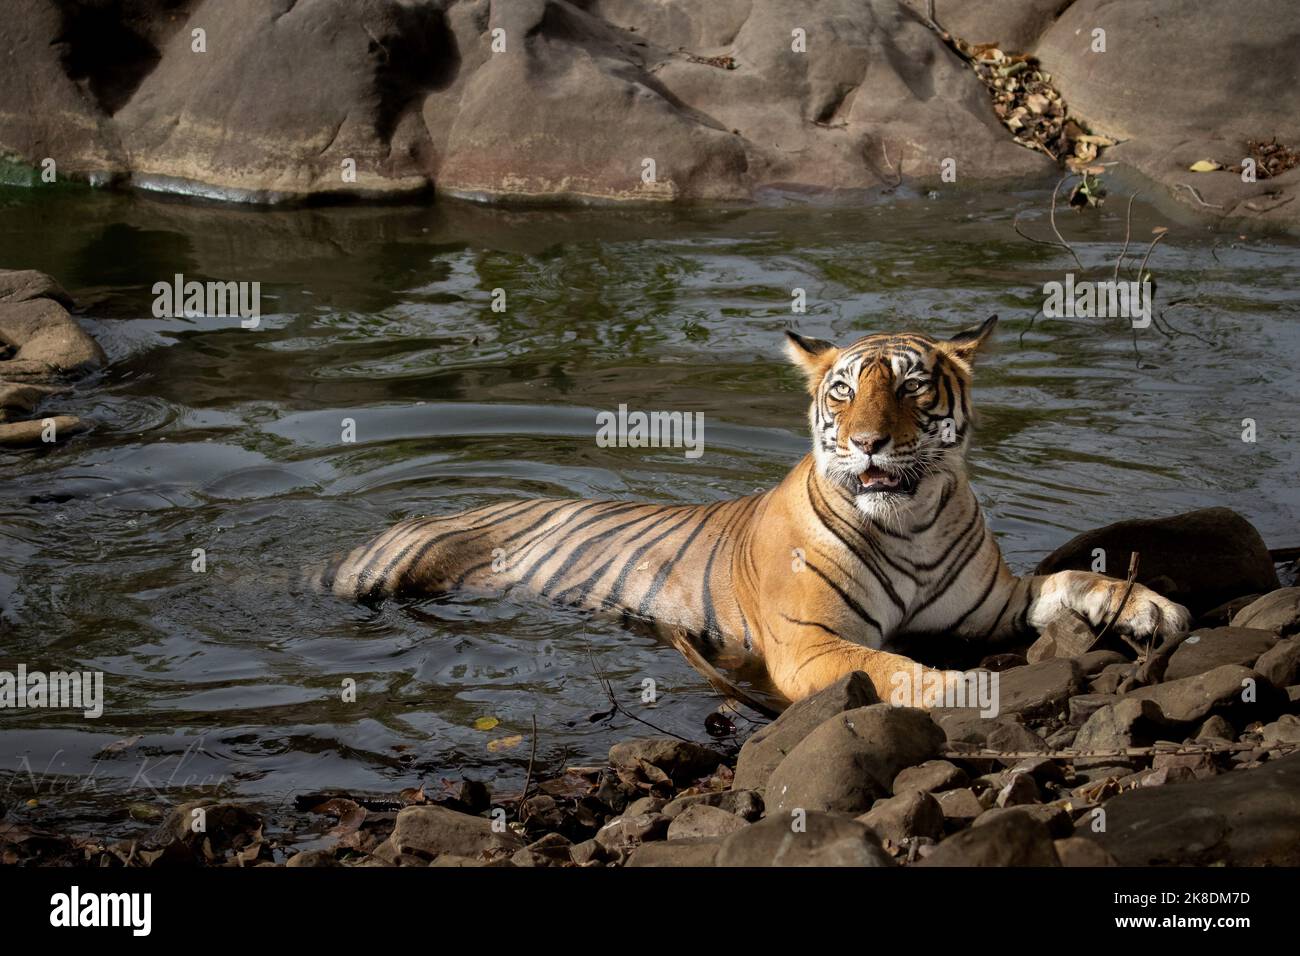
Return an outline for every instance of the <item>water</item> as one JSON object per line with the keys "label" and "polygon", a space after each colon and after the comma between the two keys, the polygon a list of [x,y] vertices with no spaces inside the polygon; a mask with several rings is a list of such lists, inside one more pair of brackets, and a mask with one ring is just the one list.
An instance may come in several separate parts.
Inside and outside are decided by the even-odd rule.
{"label": "water", "polygon": [[[56,405],[96,423],[93,432],[47,452],[4,453],[0,465],[0,668],[103,670],[107,708],[94,722],[68,712],[6,710],[0,718],[0,800],[28,821],[95,821],[94,832],[132,829],[130,814],[197,794],[247,797],[270,808],[320,787],[379,794],[473,775],[509,792],[521,784],[536,716],[538,768],[599,760],[611,742],[649,731],[609,710],[595,671],[605,674],[624,704],[665,729],[699,739],[716,696],[675,652],[650,637],[537,604],[423,602],[369,610],[298,588],[297,572],[413,513],[447,512],[517,495],[574,495],[684,503],[740,495],[775,482],[805,450],[805,394],[780,352],[794,288],[806,289],[808,309],[795,328],[845,342],[863,332],[909,328],[946,334],[1001,313],[1000,348],[980,363],[975,397],[982,416],[972,455],[974,481],[1011,565],[1022,571],[1077,531],[1114,520],[1223,504],[1247,514],[1274,547],[1300,544],[1296,526],[1297,244],[1169,222],[1140,202],[1133,207],[1134,247],[1143,248],[1156,224],[1173,227],[1151,258],[1159,307],[1183,334],[1139,333],[1099,320],[1029,321],[1071,261],[1064,252],[1017,238],[1010,222],[1045,237],[1046,192],[882,201],[873,206],[673,210],[502,211],[463,205],[264,211],[101,193],[0,191],[0,266],[44,269],[74,293],[112,364]],[[253,332],[226,318],[153,319],[151,286],[180,272],[188,279],[261,281],[263,320]],[[676,450],[597,448],[595,414],[619,407],[704,413],[706,453],[697,461]],[[1098,277],[1108,277],[1124,231],[1122,201],[1090,219],[1062,212],[1060,225]],[[656,681],[657,704],[639,703],[645,678]],[[1242,418],[1256,419],[1258,442],[1242,442]],[[191,571],[194,548],[206,549],[208,572]],[[356,421],[356,443],[341,441],[343,419]],[[506,312],[490,309],[496,288],[506,290]],[[356,702],[341,700],[344,680],[356,681]]]}

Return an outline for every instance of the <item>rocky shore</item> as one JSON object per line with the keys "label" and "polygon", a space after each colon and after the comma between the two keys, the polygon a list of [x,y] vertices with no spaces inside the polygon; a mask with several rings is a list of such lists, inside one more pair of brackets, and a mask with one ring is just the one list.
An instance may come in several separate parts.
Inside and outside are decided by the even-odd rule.
{"label": "rocky shore", "polygon": [[71,380],[103,366],[106,360],[103,350],[67,311],[74,306],[70,296],[49,276],[32,270],[0,270],[0,448],[55,443],[88,427],[73,415],[44,414],[40,419],[31,417],[39,407],[43,409],[56,402]]}
{"label": "rocky shore", "polygon": [[0,861],[142,866],[165,864],[233,866],[961,866],[1300,865],[1300,587],[1281,587],[1272,558],[1252,525],[1231,510],[1209,509],[1166,519],[1124,522],[1081,535],[1044,560],[1039,570],[1079,567],[1101,550],[1122,567],[1140,546],[1139,579],[1187,602],[1198,619],[1189,636],[1157,648],[1137,647],[1068,616],[1053,621],[1029,647],[988,656],[981,665],[999,676],[995,715],[964,707],[909,708],[883,701],[858,673],[790,707],[739,745],[652,735],[612,746],[606,763],[530,773],[526,793],[494,792],[470,779],[438,797],[413,789],[391,797],[320,793],[297,796],[294,814],[307,841],[271,838],[257,807],[197,801],[176,807],[151,836],[112,844],[0,822]]}
{"label": "rocky shore", "polygon": [[[1,178],[42,188],[70,179],[257,202],[408,196],[428,191],[488,201],[750,201],[774,194],[854,197],[907,184],[952,189],[972,184],[1053,179],[1065,157],[1025,149],[1014,133],[1041,116],[1105,145],[1098,167],[1112,174],[1127,169],[1159,185],[1147,194],[1210,217],[1297,225],[1299,169],[1267,161],[1253,183],[1232,171],[1268,144],[1277,160],[1300,145],[1299,24],[1288,0],[1263,0],[1247,5],[1153,0],[1136,5],[1097,0],[936,0],[891,0],[828,0],[805,6],[774,0],[509,0],[312,0],[117,0],[89,5],[15,0],[8,12],[7,55],[0,59],[0,154],[9,163]],[[1008,127],[1004,100],[1027,56],[1050,78],[1050,96],[1033,98]],[[993,68],[980,74],[961,52],[973,49]]]}

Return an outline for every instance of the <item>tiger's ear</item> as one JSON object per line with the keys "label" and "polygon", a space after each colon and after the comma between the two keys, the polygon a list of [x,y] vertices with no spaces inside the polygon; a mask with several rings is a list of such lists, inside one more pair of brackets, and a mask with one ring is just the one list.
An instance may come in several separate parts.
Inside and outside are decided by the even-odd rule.
{"label": "tiger's ear", "polygon": [[786,331],[787,340],[786,347],[787,355],[794,364],[802,369],[806,377],[809,392],[815,395],[822,378],[838,358],[840,351],[833,343],[823,340],[805,337],[791,331]]}
{"label": "tiger's ear", "polygon": [[957,360],[969,370],[977,353],[991,336],[997,324],[998,316],[994,314],[984,321],[981,325],[963,330],[948,340],[939,343],[941,349]]}

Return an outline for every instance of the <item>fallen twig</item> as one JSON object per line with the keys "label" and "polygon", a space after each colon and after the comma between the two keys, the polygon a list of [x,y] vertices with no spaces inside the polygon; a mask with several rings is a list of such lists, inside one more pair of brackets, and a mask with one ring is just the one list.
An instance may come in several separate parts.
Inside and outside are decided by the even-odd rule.
{"label": "fallen twig", "polygon": [[1060,187],[1064,184],[1070,174],[1063,175],[1054,189],[1051,203],[1050,216],[1050,224],[1061,246],[1067,250],[1074,259],[1080,271],[1084,272],[1084,268],[1073,248],[1062,236],[1056,224],[1055,215],[1057,199]]}
{"label": "fallen twig", "polygon": [[[1109,619],[1098,634],[1093,646],[1100,642],[1121,614],[1131,594],[1135,582],[1139,560],[1139,552],[1133,551],[1130,555],[1129,567],[1126,579],[1126,585],[1119,604],[1111,615]],[[1141,652],[1142,648],[1130,643],[1136,651]]]}
{"label": "fallen twig", "polygon": [[1120,269],[1126,255],[1130,240],[1131,232],[1131,219],[1132,205],[1138,194],[1135,192],[1130,197],[1127,205],[1125,221],[1126,225],[1124,243],[1121,252],[1117,258],[1113,273],[1113,281],[1118,282]]}
{"label": "fallen twig", "polygon": [[536,713],[532,717],[532,735],[529,760],[523,790],[519,799],[518,810],[520,818],[520,822],[524,822],[522,814],[523,805],[528,796],[528,792],[530,788],[535,759],[537,738],[537,730]]}

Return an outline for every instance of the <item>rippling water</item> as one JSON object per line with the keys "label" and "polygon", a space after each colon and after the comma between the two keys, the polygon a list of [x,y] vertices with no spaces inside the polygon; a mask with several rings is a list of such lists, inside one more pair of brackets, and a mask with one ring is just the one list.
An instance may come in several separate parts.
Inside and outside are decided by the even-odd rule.
{"label": "rippling water", "polygon": [[[1071,260],[1064,252],[1017,238],[1010,223],[1047,236],[1044,192],[914,199],[849,209],[501,211],[461,205],[259,211],[121,195],[0,191],[0,266],[47,270],[75,294],[112,364],[56,405],[95,423],[94,432],[44,452],[3,453],[0,471],[0,668],[103,670],[106,713],[92,722],[70,712],[5,710],[0,717],[0,800],[36,820],[65,814],[128,827],[126,806],[221,792],[280,806],[292,794],[330,786],[377,794],[469,775],[509,788],[521,784],[535,714],[540,768],[587,761],[644,728],[621,717],[590,719],[609,708],[594,672],[608,676],[624,704],[666,729],[698,738],[717,698],[676,652],[643,635],[538,604],[426,602],[367,609],[301,590],[297,572],[410,514],[451,511],[517,495],[573,495],[678,502],[734,497],[775,482],[805,450],[805,394],[779,352],[784,328],[846,341],[864,332],[910,328],[943,335],[1001,313],[1001,347],[981,363],[975,392],[982,419],[972,455],[975,484],[1012,566],[1021,571],[1077,531],[1114,520],[1224,504],[1248,515],[1272,546],[1297,545],[1298,244],[1168,222],[1140,202],[1134,206],[1134,245],[1144,247],[1154,225],[1172,226],[1150,262],[1173,335],[1086,319],[1030,321]],[[263,320],[252,332],[225,318],[153,319],[151,286],[178,273],[189,279],[261,281]],[[629,408],[704,413],[706,454],[690,461],[679,450],[598,448],[596,411]],[[1113,201],[1098,218],[1061,214],[1061,227],[1099,277],[1108,277],[1123,235],[1123,202]],[[643,678],[657,681],[657,705],[639,704]],[[808,313],[791,316],[792,289],[806,289]],[[1257,420],[1258,442],[1242,443],[1242,418]],[[191,571],[192,549],[207,550],[208,572]],[[341,701],[342,681],[356,680],[357,701]],[[357,441],[342,442],[343,419],[355,420]],[[490,308],[496,288],[508,296],[504,314]]]}

